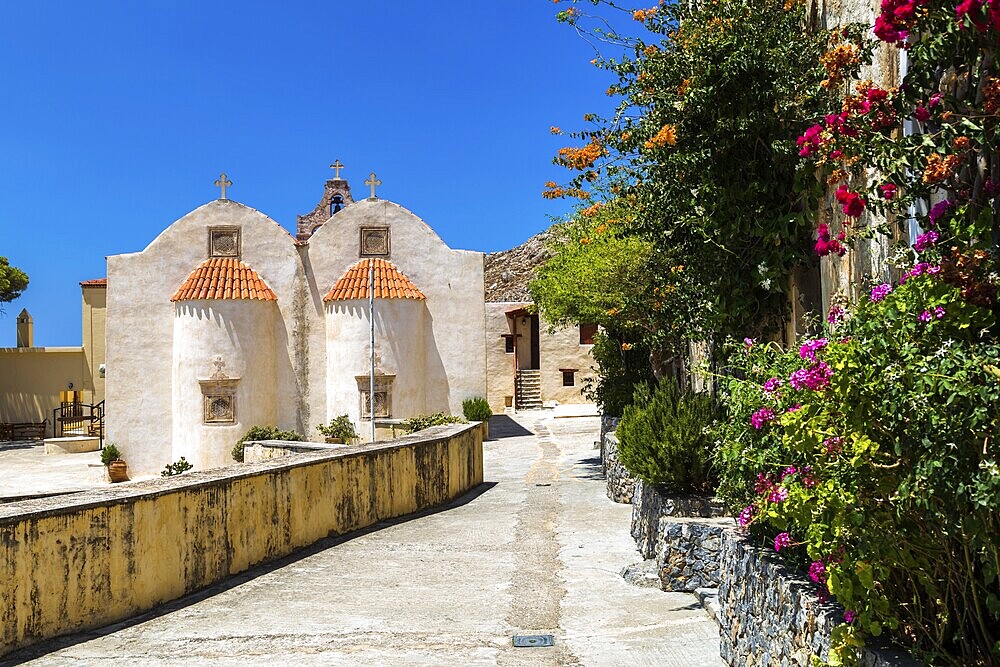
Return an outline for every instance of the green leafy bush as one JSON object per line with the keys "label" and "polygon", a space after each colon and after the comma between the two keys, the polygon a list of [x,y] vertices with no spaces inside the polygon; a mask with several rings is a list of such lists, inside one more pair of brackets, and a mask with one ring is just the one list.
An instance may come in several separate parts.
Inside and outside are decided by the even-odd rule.
{"label": "green leafy bush", "polygon": [[121,452],[115,443],[107,443],[101,451],[101,460],[103,465],[109,466],[112,461],[119,460],[121,457]]}
{"label": "green leafy bush", "polygon": [[349,443],[359,438],[354,425],[347,413],[331,419],[328,425],[321,424],[317,426],[317,430],[326,437],[343,440],[345,443]]}
{"label": "green leafy bush", "polygon": [[476,397],[463,400],[463,413],[467,421],[478,421],[483,422],[488,421],[493,414],[488,402],[484,397]]}
{"label": "green leafy bush", "polygon": [[713,445],[710,427],[722,414],[718,402],[710,396],[680,389],[673,381],[665,380],[654,389],[642,384],[636,389],[632,405],[626,407],[616,433],[620,443],[619,450],[622,463],[627,469],[647,482],[665,486],[672,492],[714,492],[715,480],[711,465]]}
{"label": "green leafy bush", "polygon": [[301,434],[291,430],[282,430],[275,426],[264,426],[256,425],[251,427],[237,443],[232,450],[231,454],[234,460],[238,462],[244,462],[244,443],[250,441],[278,440],[287,441],[302,441],[306,438]]}
{"label": "green leafy bush", "polygon": [[401,426],[405,434],[410,434],[434,426],[457,423],[464,423],[466,420],[460,417],[452,416],[441,412],[428,415],[419,415],[402,421]]}
{"label": "green leafy bush", "polygon": [[193,465],[182,456],[178,461],[167,465],[161,473],[161,477],[168,477],[182,474],[186,471],[192,469]]}

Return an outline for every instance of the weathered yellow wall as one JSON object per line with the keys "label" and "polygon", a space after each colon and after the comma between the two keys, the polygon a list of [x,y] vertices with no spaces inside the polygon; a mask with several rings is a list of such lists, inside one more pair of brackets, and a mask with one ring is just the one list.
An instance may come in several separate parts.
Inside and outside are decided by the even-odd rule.
{"label": "weathered yellow wall", "polygon": [[338,535],[450,501],[483,482],[482,431],[478,425],[441,426],[393,442],[350,447],[335,453],[300,454],[260,463],[239,465],[130,484],[64,497],[4,505],[0,509],[0,654],[52,637],[105,625],[134,615],[329,536]]}
{"label": "weathered yellow wall", "polygon": [[60,391],[68,390],[68,383],[72,382],[76,390],[85,389],[88,375],[83,348],[79,347],[60,348],[0,348],[0,422],[39,422],[47,418],[51,421],[53,409],[60,405]]}

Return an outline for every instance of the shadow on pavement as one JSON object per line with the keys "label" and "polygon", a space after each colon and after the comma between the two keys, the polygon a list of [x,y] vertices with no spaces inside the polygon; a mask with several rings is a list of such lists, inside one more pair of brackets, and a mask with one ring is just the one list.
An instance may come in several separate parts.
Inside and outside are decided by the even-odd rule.
{"label": "shadow on pavement", "polygon": [[516,437],[530,436],[534,434],[507,415],[493,415],[489,420],[489,439],[492,440]]}
{"label": "shadow on pavement", "polygon": [[496,486],[498,482],[485,482],[460,497],[444,505],[395,518],[381,521],[366,528],[336,537],[326,538],[279,559],[256,566],[244,572],[173,601],[168,602],[152,610],[123,621],[92,630],[55,638],[15,651],[0,658],[0,667],[17,665],[90,640],[109,635],[115,632],[182,609],[276,570],[304,559],[330,548],[388,527],[460,507],[475,500]]}
{"label": "shadow on pavement", "polygon": [[592,456],[578,460],[574,465],[573,470],[573,477],[578,479],[597,480],[604,480],[605,477],[600,456]]}

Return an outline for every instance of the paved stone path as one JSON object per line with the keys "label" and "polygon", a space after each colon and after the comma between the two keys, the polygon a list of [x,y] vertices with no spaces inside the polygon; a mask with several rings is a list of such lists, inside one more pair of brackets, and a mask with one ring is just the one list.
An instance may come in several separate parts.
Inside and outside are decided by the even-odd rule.
{"label": "paved stone path", "polygon": [[73,454],[45,454],[42,441],[0,444],[0,501],[6,499],[83,490],[109,485],[104,476],[104,468],[101,464],[99,451]]}
{"label": "paved stone path", "polygon": [[[298,555],[171,604],[152,614],[96,632],[66,638],[15,656],[34,665],[433,665],[598,665],[720,667],[718,631],[692,595],[634,587],[619,577],[620,569],[640,559],[629,533],[630,507],[606,500],[595,443],[599,424],[593,417],[553,419],[548,411],[494,419],[485,449],[486,485],[449,508],[404,521],[388,523],[345,540],[328,541]],[[513,648],[512,634],[555,634],[554,648]]]}

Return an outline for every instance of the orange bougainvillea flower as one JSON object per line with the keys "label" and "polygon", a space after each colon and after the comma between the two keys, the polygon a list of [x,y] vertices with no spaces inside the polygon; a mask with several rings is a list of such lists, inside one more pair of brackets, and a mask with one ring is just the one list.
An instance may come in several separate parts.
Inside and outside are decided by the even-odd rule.
{"label": "orange bougainvillea flower", "polygon": [[585,146],[580,148],[567,147],[559,150],[557,160],[559,164],[575,170],[583,170],[588,169],[594,165],[597,159],[606,154],[606,149],[595,139]]}
{"label": "orange bougainvillea flower", "polygon": [[655,55],[659,52],[659,48],[654,44],[646,47],[643,52],[647,58],[651,57]]}
{"label": "orange bougainvillea flower", "polygon": [[664,124],[658,133],[644,144],[646,148],[651,149],[667,145],[676,145],[677,140],[676,127],[669,124]]}
{"label": "orange bougainvillea flower", "polygon": [[954,155],[949,155],[945,156],[935,153],[928,156],[927,163],[922,179],[924,183],[930,184],[934,184],[942,182],[952,177],[960,165],[962,160],[960,156]]}
{"label": "orange bougainvillea flower", "polygon": [[562,134],[562,130],[557,126],[551,126],[550,129],[550,133],[554,135],[558,135]]}
{"label": "orange bougainvillea flower", "polygon": [[633,344],[626,342],[621,344],[621,348],[623,351],[627,351],[632,349],[633,348]]}
{"label": "orange bougainvillea flower", "polygon": [[635,10],[633,13],[633,19],[637,21],[643,22],[654,16],[657,11],[656,7],[649,9],[645,9]]}

